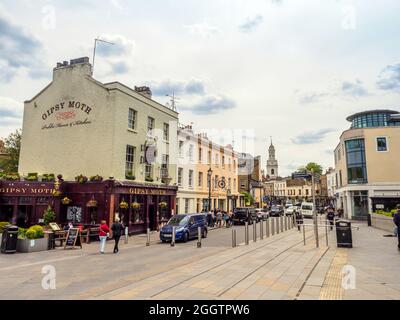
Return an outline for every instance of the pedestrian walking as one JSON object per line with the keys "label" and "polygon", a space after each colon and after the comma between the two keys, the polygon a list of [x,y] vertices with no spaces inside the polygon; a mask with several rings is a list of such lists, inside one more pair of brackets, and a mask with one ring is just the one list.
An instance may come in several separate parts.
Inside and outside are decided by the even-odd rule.
{"label": "pedestrian walking", "polygon": [[398,247],[400,250],[400,205],[399,203],[396,207],[397,211],[393,216],[393,221],[397,228]]}
{"label": "pedestrian walking", "polygon": [[229,228],[229,216],[227,212],[224,212],[223,217],[226,229],[227,228]]}
{"label": "pedestrian walking", "polygon": [[103,254],[104,254],[105,247],[107,238],[109,235],[110,230],[105,220],[102,220],[101,223],[99,230],[100,248],[100,253]]}
{"label": "pedestrian walking", "polygon": [[330,206],[327,211],[327,219],[329,222],[330,226],[330,230],[333,230],[334,221],[335,215],[335,213],[332,207]]}
{"label": "pedestrian walking", "polygon": [[121,236],[124,230],[124,226],[123,225],[118,217],[116,217],[114,222],[111,227],[113,237],[115,241],[114,249],[113,251],[114,253],[118,253],[119,251],[118,244]]}
{"label": "pedestrian walking", "polygon": [[218,228],[221,228],[222,222],[222,214],[221,210],[218,210],[217,213],[217,224]]}
{"label": "pedestrian walking", "polygon": [[300,232],[301,224],[303,224],[303,217],[300,211],[296,210],[298,211],[295,211],[295,217],[298,229],[299,233]]}

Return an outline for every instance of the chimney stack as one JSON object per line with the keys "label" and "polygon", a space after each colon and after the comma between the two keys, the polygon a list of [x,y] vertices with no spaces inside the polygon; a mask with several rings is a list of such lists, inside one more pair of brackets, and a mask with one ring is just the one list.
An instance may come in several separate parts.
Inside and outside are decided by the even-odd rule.
{"label": "chimney stack", "polygon": [[152,93],[149,87],[147,86],[141,86],[139,87],[135,86],[135,91],[146,97],[150,99],[152,98]]}

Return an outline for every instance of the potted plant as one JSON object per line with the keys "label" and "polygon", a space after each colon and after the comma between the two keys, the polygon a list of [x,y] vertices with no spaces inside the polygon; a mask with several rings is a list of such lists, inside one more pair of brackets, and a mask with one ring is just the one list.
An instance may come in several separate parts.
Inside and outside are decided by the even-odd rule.
{"label": "potted plant", "polygon": [[20,175],[17,173],[10,173],[8,174],[7,174],[4,176],[5,180],[14,181],[19,181],[20,179]]}
{"label": "potted plant", "polygon": [[164,209],[168,207],[168,203],[164,201],[163,201],[159,203],[159,207],[162,209]]}
{"label": "potted plant", "polygon": [[103,177],[99,175],[94,175],[96,176],[91,176],[89,180],[92,182],[99,182],[103,181]]}
{"label": "potted plant", "polygon": [[3,233],[5,225],[6,226],[11,224],[8,222],[3,221],[5,222],[0,222],[0,242],[2,238],[2,233]]}
{"label": "potted plant", "polygon": [[127,209],[129,207],[128,203],[123,200],[122,200],[119,205],[119,208],[123,209]]}
{"label": "potted plant", "polygon": [[44,236],[44,231],[43,226],[35,225],[26,230],[21,228],[20,228],[18,232],[17,251],[19,252],[26,253],[42,251],[48,250],[48,240]]}
{"label": "potted plant", "polygon": [[131,207],[133,210],[137,210],[140,209],[141,206],[140,203],[136,202],[132,202],[134,203],[131,203]]}
{"label": "potted plant", "polygon": [[155,180],[153,178],[149,177],[145,177],[145,181],[148,182],[152,182]]}
{"label": "potted plant", "polygon": [[85,176],[81,174],[79,175],[76,177],[75,176],[75,181],[82,184],[87,182],[88,180],[89,179]]}
{"label": "potted plant", "polygon": [[42,177],[42,182],[54,182],[55,180],[55,176],[52,172],[51,174],[43,174]]}
{"label": "potted plant", "polygon": [[86,206],[90,208],[97,207],[97,201],[93,198],[87,202]]}
{"label": "potted plant", "polygon": [[70,198],[66,197],[65,196],[62,200],[61,198],[61,203],[64,205],[68,205],[73,202],[72,201]]}
{"label": "potted plant", "polygon": [[38,181],[38,173],[28,173],[27,177],[25,177],[25,180],[30,181]]}
{"label": "potted plant", "polygon": [[49,205],[47,209],[44,211],[43,216],[43,220],[45,224],[46,225],[47,225],[52,222],[55,222],[56,220],[56,214],[55,212],[50,205]]}

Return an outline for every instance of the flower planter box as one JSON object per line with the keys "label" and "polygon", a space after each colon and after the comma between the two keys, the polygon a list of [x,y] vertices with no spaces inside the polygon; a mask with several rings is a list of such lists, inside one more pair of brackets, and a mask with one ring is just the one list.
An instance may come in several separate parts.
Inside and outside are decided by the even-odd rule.
{"label": "flower planter box", "polygon": [[44,251],[48,250],[48,243],[49,239],[47,238],[42,238],[38,239],[18,239],[17,244],[17,252],[26,253]]}
{"label": "flower planter box", "polygon": [[393,222],[393,218],[385,216],[380,214],[372,213],[371,219],[372,225],[373,227],[393,233],[395,226]]}

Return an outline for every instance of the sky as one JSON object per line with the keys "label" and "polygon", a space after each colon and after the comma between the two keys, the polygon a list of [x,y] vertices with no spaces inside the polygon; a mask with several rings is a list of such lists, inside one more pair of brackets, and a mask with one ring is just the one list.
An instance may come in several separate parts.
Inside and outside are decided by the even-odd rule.
{"label": "sky", "polygon": [[9,133],[22,126],[23,101],[30,99],[51,81],[53,68],[57,62],[85,56],[92,58],[94,39],[98,37],[115,44],[98,44],[93,77],[102,82],[119,81],[131,87],[143,85],[150,85],[155,100],[163,104],[170,103],[167,94],[175,93],[180,123],[193,125],[195,131],[204,131],[218,143],[233,143],[236,149],[261,156],[265,167],[271,136],[275,146],[280,176],[288,175],[299,167],[311,161],[321,164],[325,169],[333,165],[333,151],[339,141],[340,133],[350,127],[345,118],[350,114],[371,109],[391,109],[400,111],[400,43],[398,39],[400,27],[400,0],[254,0],[250,1],[228,0],[148,0],[144,1],[112,0],[1,0],[0,5],[0,137],[6,137]]}

